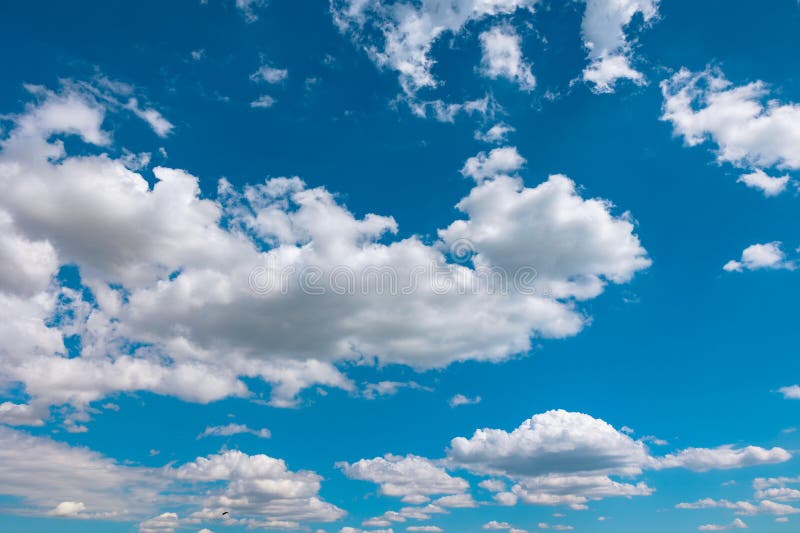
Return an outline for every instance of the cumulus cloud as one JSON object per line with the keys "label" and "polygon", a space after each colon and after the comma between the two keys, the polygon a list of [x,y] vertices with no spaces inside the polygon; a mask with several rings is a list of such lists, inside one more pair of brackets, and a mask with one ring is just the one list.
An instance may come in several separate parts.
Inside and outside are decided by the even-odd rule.
{"label": "cumulus cloud", "polygon": [[377,457],[373,459],[363,459],[354,463],[340,463],[338,465],[348,478],[374,482],[380,485],[380,491],[383,495],[401,497],[428,496],[439,494],[449,495],[462,493],[470,487],[467,481],[461,478],[450,476],[445,469],[422,457],[410,455],[404,457],[389,454],[383,457]]}
{"label": "cumulus cloud", "polygon": [[[429,0],[417,3],[405,2],[393,3],[381,1],[346,0],[331,0],[331,9],[335,22],[341,31],[348,33],[366,50],[377,65],[397,72],[401,86],[407,95],[413,95],[421,88],[437,86],[437,82],[431,71],[435,62],[430,53],[433,44],[445,35],[458,35],[470,22],[502,15],[507,15],[522,9],[532,11],[538,0],[459,0],[455,1]],[[368,38],[377,32],[381,34],[383,43],[378,44]]]}
{"label": "cumulus cloud", "polygon": [[463,175],[471,177],[479,183],[490,177],[494,177],[500,174],[513,174],[525,164],[525,159],[520,155],[515,147],[504,147],[492,149],[489,153],[481,152],[475,156],[469,158],[464,165],[461,171]]}
{"label": "cumulus cloud", "polygon": [[[650,263],[627,214],[614,216],[610,201],[581,198],[573,181],[556,175],[535,187],[526,187],[520,178],[507,176],[523,162],[513,147],[480,155],[464,168],[478,183],[458,207],[467,217],[438,232],[441,240],[427,245],[419,238],[392,239],[398,229],[393,217],[370,214],[357,218],[325,188],[309,188],[299,178],[276,178],[238,189],[221,179],[215,200],[201,195],[197,177],[182,169],[152,168],[152,183],[109,153],[112,134],[103,128],[106,114],[116,108],[82,85],[69,84],[59,93],[36,88],[38,102],[12,118],[13,127],[0,143],[0,222],[7,231],[0,242],[0,254],[28,264],[23,278],[14,268],[0,268],[0,379],[3,384],[20,384],[31,401],[2,404],[3,418],[35,422],[47,416],[47,406],[68,404],[77,409],[74,422],[85,422],[89,405],[115,392],[146,390],[200,403],[251,394],[241,377],[259,378],[272,385],[270,404],[285,407],[297,405],[299,392],[314,385],[354,390],[354,384],[334,366],[343,360],[406,364],[419,369],[441,368],[456,360],[503,360],[530,349],[532,337],[566,337],[577,334],[588,321],[574,301],[598,295],[606,282],[623,283]],[[83,289],[68,289],[57,282],[58,267],[69,263],[78,267]],[[72,156],[61,139],[72,134],[88,143]],[[80,353],[68,358],[63,335],[80,336]],[[486,274],[504,269],[510,283],[495,288]],[[474,250],[473,264],[454,253],[465,242]],[[490,324],[474,312],[477,307],[494,317]]]}
{"label": "cumulus cloud", "polygon": [[787,461],[791,458],[791,454],[782,448],[777,448],[768,449],[752,446],[737,449],[732,446],[724,446],[716,448],[707,449],[701,448],[690,448],[683,450],[676,454],[671,454],[659,459],[658,468],[670,468],[679,467],[701,472],[712,470],[721,470],[739,468],[756,465],[780,463]]}
{"label": "cumulus cloud", "polygon": [[[465,468],[477,474],[503,477],[516,482],[510,493],[525,503],[539,505],[568,505],[574,508],[584,508],[588,501],[617,496],[642,496],[651,494],[653,489],[641,482],[635,484],[616,481],[613,477],[636,477],[646,469],[685,468],[697,471],[734,468],[788,461],[792,456],[780,447],[769,450],[752,446],[740,449],[728,446],[712,449],[691,448],[659,458],[652,456],[646,445],[617,430],[605,422],[585,414],[562,411],[550,411],[536,415],[511,432],[498,429],[478,429],[471,438],[459,437],[453,439],[447,453],[451,465]],[[503,491],[499,485],[491,487]]]}
{"label": "cumulus cloud", "polygon": [[800,385],[791,385],[793,386],[788,386],[780,388],[779,391],[784,397],[786,399],[800,399]]}
{"label": "cumulus cloud", "polygon": [[708,142],[714,143],[717,162],[731,164],[738,168],[750,169],[738,179],[749,187],[761,190],[765,196],[775,196],[785,190],[790,176],[770,176],[766,170],[797,170],[800,166],[800,106],[795,103],[783,103],[769,97],[769,88],[762,80],[735,87],[718,69],[708,68],[701,72],[693,72],[683,67],[670,78],[660,83],[664,99],[662,119],[671,122],[676,135],[682,136],[686,145],[695,146]]}
{"label": "cumulus cloud", "polygon": [[501,122],[494,125],[484,132],[476,129],[474,136],[476,140],[494,144],[501,144],[506,142],[508,134],[513,133],[515,128],[507,124]]}
{"label": "cumulus cloud", "polygon": [[732,522],[726,525],[710,524],[702,525],[698,527],[698,531],[722,531],[734,529],[744,529],[748,528],[745,522],[738,518]]}
{"label": "cumulus cloud", "polygon": [[[319,498],[321,477],[312,471],[290,471],[285,462],[262,454],[248,455],[238,451],[227,451],[193,460],[182,465],[168,465],[160,469],[124,464],[87,449],[74,447],[43,437],[38,437],[0,426],[0,494],[20,498],[19,512],[63,517],[120,520],[146,519],[140,525],[141,531],[168,531],[183,525],[218,519],[223,509],[235,513],[238,524],[249,526],[270,523],[274,526],[284,524],[283,529],[296,529],[300,523],[336,521],[345,512]],[[194,511],[185,520],[162,508],[177,504]]]}
{"label": "cumulus cloud", "polygon": [[741,175],[737,181],[742,183],[751,188],[759,190],[767,197],[777,196],[785,191],[790,180],[789,174],[778,177],[769,176],[762,169],[754,169],[753,172]]}
{"label": "cumulus cloud", "polygon": [[726,263],[723,267],[724,270],[730,272],[740,272],[744,270],[779,269],[793,270],[796,267],[794,261],[787,260],[786,256],[781,247],[782,243],[777,241],[768,243],[751,245],[743,250],[740,260],[732,260]]}
{"label": "cumulus cloud", "polygon": [[658,0],[586,0],[586,8],[582,21],[581,28],[584,45],[588,51],[589,64],[583,72],[583,79],[593,85],[593,90],[600,93],[614,92],[616,81],[626,78],[638,84],[644,83],[644,76],[631,66],[632,52],[632,42],[627,35],[634,17],[640,15],[645,24],[652,22],[658,14]]}
{"label": "cumulus cloud", "polygon": [[536,82],[530,66],[523,58],[521,47],[521,38],[511,26],[497,26],[480,34],[480,39],[482,50],[481,68],[484,75],[493,79],[504,78],[520,86],[522,90],[530,91],[534,89]]}
{"label": "cumulus cloud", "polygon": [[60,503],[52,510],[48,513],[50,516],[67,517],[74,517],[86,510],[86,506],[81,502],[65,501]]}

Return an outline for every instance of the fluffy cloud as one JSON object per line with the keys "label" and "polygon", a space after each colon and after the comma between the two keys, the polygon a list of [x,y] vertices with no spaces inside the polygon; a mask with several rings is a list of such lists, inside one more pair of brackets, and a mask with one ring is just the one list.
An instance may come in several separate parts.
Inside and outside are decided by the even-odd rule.
{"label": "fluffy cloud", "polygon": [[767,85],[760,80],[736,87],[718,70],[709,68],[701,72],[693,72],[683,68],[661,84],[664,101],[662,119],[672,123],[675,134],[682,136],[687,146],[696,146],[708,141],[716,144],[716,161],[751,170],[738,179],[749,187],[759,189],[767,196],[773,196],[785,190],[789,180],[788,176],[774,177],[764,173],[767,169],[796,170],[800,167],[800,107],[794,103],[781,103],[774,99],[768,99],[769,93]]}
{"label": "fluffy cloud", "polygon": [[589,63],[583,73],[584,80],[592,84],[595,91],[602,93],[613,92],[616,82],[621,79],[628,79],[638,84],[644,83],[644,76],[631,66],[632,46],[626,33],[635,16],[639,13],[645,23],[651,22],[658,15],[658,0],[586,0],[586,7],[581,27],[584,46],[588,49]]}
{"label": "fluffy cloud", "polygon": [[[516,482],[511,491],[514,496],[525,503],[539,505],[568,505],[574,508],[584,508],[588,501],[617,496],[642,496],[652,494],[652,489],[642,482],[634,484],[620,482],[611,478],[619,476],[629,478],[640,475],[645,469],[684,468],[699,471],[747,467],[752,465],[785,462],[792,456],[780,447],[769,450],[752,446],[740,449],[728,446],[712,449],[691,448],[663,457],[653,457],[644,443],[633,439],[603,421],[584,414],[558,410],[536,415],[511,432],[498,429],[479,429],[469,438],[459,437],[452,440],[447,454],[451,465],[465,468],[478,474],[504,477]],[[491,488],[502,490],[498,485]]]}
{"label": "fluffy cloud", "polygon": [[238,451],[228,451],[195,460],[179,466],[169,465],[159,469],[123,464],[86,449],[74,447],[0,426],[0,494],[20,498],[19,512],[65,517],[128,520],[152,516],[168,505],[198,508],[184,521],[174,513],[167,511],[140,524],[141,531],[168,531],[186,523],[197,524],[206,520],[218,520],[222,510],[229,510],[243,526],[270,523],[283,529],[296,529],[301,522],[326,522],[338,520],[345,512],[319,498],[321,477],[312,471],[290,471],[284,461],[264,455],[248,455]]}
{"label": "fluffy cloud", "polygon": [[791,385],[793,386],[788,386],[780,388],[779,391],[784,397],[786,399],[800,399],[800,385]]}
{"label": "fluffy cloud", "polygon": [[498,144],[505,143],[507,139],[508,134],[514,132],[515,128],[507,124],[501,122],[494,125],[484,132],[476,129],[474,136],[476,140],[480,140],[487,143]]}
{"label": "fluffy cloud", "polygon": [[318,496],[321,478],[318,474],[308,471],[289,471],[284,461],[261,454],[251,456],[238,451],[226,451],[219,454],[197,459],[174,470],[174,478],[199,484],[208,484],[209,489],[224,481],[227,485],[223,491],[210,491],[203,501],[204,510],[198,512],[198,516],[219,516],[222,510],[227,510],[236,516],[263,517],[270,521],[287,524],[286,530],[296,527],[298,522],[330,522],[340,518],[346,513],[337,507],[321,500]]}
{"label": "fluffy cloud", "polygon": [[752,446],[736,449],[729,445],[710,449],[696,448],[688,448],[676,454],[670,454],[658,460],[659,468],[673,468],[678,467],[700,472],[711,470],[721,470],[739,468],[755,465],[781,463],[787,461],[791,458],[791,454],[782,448],[766,449]]}
{"label": "fluffy cloud", "polygon": [[406,95],[413,95],[421,88],[437,86],[437,82],[430,71],[435,62],[429,55],[434,43],[446,34],[457,35],[471,22],[500,15],[510,14],[520,9],[532,10],[539,0],[425,0],[419,3],[352,0],[331,0],[331,9],[335,22],[341,31],[351,34],[355,40],[379,32],[384,42],[378,45],[371,41],[360,42],[378,66],[397,71],[401,85]]}
{"label": "fluffy cloud", "polygon": [[[315,384],[353,391],[354,386],[334,365],[344,359],[407,364],[419,369],[438,368],[459,360],[502,360],[530,349],[532,337],[566,337],[578,333],[587,320],[573,300],[599,295],[605,282],[622,283],[650,264],[627,214],[616,217],[609,201],[581,198],[572,180],[555,175],[534,188],[509,175],[524,161],[514,148],[503,148],[472,158],[464,168],[478,183],[457,207],[468,216],[440,231],[440,240],[430,245],[415,237],[392,239],[398,224],[390,217],[370,214],[358,219],[323,188],[308,188],[299,178],[277,178],[239,190],[221,179],[216,200],[201,196],[197,178],[182,169],[153,168],[153,184],[111,154],[111,133],[103,129],[106,113],[118,108],[83,85],[67,83],[60,93],[34,89],[38,102],[12,118],[14,126],[0,143],[0,222],[6,230],[0,244],[0,252],[12,266],[24,260],[26,274],[0,267],[0,381],[23,386],[30,403],[4,403],[0,411],[4,419],[36,423],[47,416],[47,406],[69,404],[78,410],[74,422],[85,421],[88,405],[116,392],[146,390],[201,403],[250,393],[240,377],[260,378],[272,385],[270,403],[277,406],[296,406],[298,392]],[[69,289],[58,283],[58,268],[66,263],[78,266],[84,290]],[[85,142],[78,155],[69,155],[61,137],[74,134]],[[68,358],[63,335],[80,336],[80,352]],[[499,288],[486,281],[500,268],[509,276]],[[474,251],[473,263],[456,253],[464,242]],[[473,311],[478,307],[494,318],[490,323]]]}
{"label": "fluffy cloud", "polygon": [[438,494],[460,494],[468,489],[469,485],[464,479],[451,476],[442,468],[426,458],[410,455],[404,457],[392,455],[370,459],[363,459],[351,464],[342,462],[338,465],[348,478],[369,481],[380,485],[380,492],[385,495],[400,497],[428,496]]}
{"label": "fluffy cloud", "polygon": [[740,260],[732,260],[726,263],[723,267],[724,270],[730,272],[740,272],[744,270],[777,269],[782,269],[793,270],[795,266],[794,262],[786,259],[786,255],[781,248],[781,243],[777,241],[768,243],[756,244],[749,246],[743,250]]}
{"label": "fluffy cloud", "polygon": [[463,175],[471,177],[479,183],[490,177],[494,177],[500,174],[513,174],[525,164],[525,159],[520,155],[515,147],[504,147],[492,149],[489,153],[481,152],[475,156],[469,158],[464,165],[461,171]]}
{"label": "fluffy cloud", "polygon": [[699,526],[697,530],[704,531],[722,531],[734,529],[745,529],[749,527],[742,520],[737,518],[732,522],[726,525],[708,524]]}
{"label": "fluffy cloud", "polygon": [[166,485],[161,473],[154,469],[125,466],[84,448],[74,448],[46,438],[34,437],[21,432],[0,426],[0,494],[21,498],[19,507],[23,513],[32,510],[41,514],[76,517],[90,517],[129,518],[149,511],[149,504]]}
{"label": "fluffy cloud", "polygon": [[789,174],[778,177],[774,177],[767,175],[762,169],[754,169],[753,172],[741,175],[737,181],[742,183],[751,188],[759,190],[767,197],[777,196],[785,191],[790,180]]}
{"label": "fluffy cloud", "polygon": [[521,38],[511,26],[498,26],[480,34],[480,39],[482,50],[481,68],[484,75],[493,79],[504,78],[517,84],[524,90],[529,91],[534,89],[536,82],[530,65],[526,63],[522,55],[521,46]]}

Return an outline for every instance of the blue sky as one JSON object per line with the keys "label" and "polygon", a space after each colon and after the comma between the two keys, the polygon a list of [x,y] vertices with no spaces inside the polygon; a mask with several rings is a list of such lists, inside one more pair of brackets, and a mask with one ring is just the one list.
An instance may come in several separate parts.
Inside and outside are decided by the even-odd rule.
{"label": "blue sky", "polygon": [[[340,533],[525,531],[657,532],[733,530],[790,531],[800,516],[800,473],[797,466],[800,365],[796,357],[797,180],[800,167],[800,83],[795,40],[800,14],[797,2],[629,0],[207,1],[168,2],[5,3],[0,9],[4,78],[0,96],[0,530],[163,533],[274,530]],[[506,290],[479,284],[485,272],[501,273]],[[369,277],[378,270],[409,290],[394,293],[390,282]]]}

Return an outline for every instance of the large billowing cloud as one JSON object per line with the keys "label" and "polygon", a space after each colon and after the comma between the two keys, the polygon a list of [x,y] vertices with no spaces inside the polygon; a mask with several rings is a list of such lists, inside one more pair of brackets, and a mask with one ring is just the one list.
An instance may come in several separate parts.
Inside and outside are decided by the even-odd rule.
{"label": "large billowing cloud", "polygon": [[662,119],[672,123],[675,134],[681,136],[689,147],[709,142],[714,144],[717,161],[748,170],[739,180],[749,187],[761,190],[767,196],[774,196],[785,190],[789,181],[788,175],[774,176],[766,173],[800,169],[800,105],[769,99],[770,91],[762,80],[735,87],[718,69],[709,68],[699,73],[683,68],[661,84],[664,101]]}
{"label": "large billowing cloud", "polygon": [[[622,283],[650,264],[627,213],[617,216],[608,200],[582,198],[572,180],[556,175],[530,188],[514,173],[522,160],[518,153],[515,165],[494,165],[499,154],[517,154],[514,148],[501,148],[484,157],[475,187],[457,206],[466,216],[440,231],[441,239],[428,245],[418,237],[392,238],[398,229],[394,218],[372,214],[356,217],[325,188],[308,188],[299,178],[277,178],[239,189],[222,179],[215,200],[201,195],[197,178],[184,170],[155,167],[150,178],[127,167],[103,125],[108,108],[97,89],[69,83],[59,93],[35,88],[37,101],[12,118],[14,126],[0,144],[0,222],[4,230],[0,251],[10,267],[0,269],[0,354],[2,383],[22,384],[29,403],[2,403],[0,414],[8,422],[40,423],[50,405],[69,404],[76,409],[70,428],[81,432],[87,405],[115,392],[145,390],[198,402],[250,394],[241,377],[259,378],[272,384],[272,405],[294,406],[298,392],[314,384],[352,390],[354,385],[334,365],[347,359],[407,364],[419,369],[439,368],[460,360],[503,360],[531,349],[531,337],[566,337],[577,334],[587,321],[575,300],[597,296],[607,282]],[[67,264],[78,266],[84,291],[67,287],[58,282],[58,267]],[[67,151],[63,136],[77,136],[85,143],[77,156]],[[80,350],[69,352],[63,336],[79,336]],[[24,274],[12,266],[25,264]]]}

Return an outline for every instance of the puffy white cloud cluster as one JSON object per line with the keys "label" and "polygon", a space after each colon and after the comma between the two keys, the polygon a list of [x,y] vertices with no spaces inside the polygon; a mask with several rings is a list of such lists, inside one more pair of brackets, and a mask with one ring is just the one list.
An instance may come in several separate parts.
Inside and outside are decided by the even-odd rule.
{"label": "puffy white cloud cluster", "polygon": [[[443,367],[456,360],[503,360],[530,349],[532,337],[565,337],[577,334],[587,321],[574,301],[598,295],[606,282],[623,283],[650,263],[627,214],[615,216],[609,201],[581,198],[573,181],[556,175],[535,187],[526,187],[519,177],[510,175],[523,161],[514,148],[499,148],[464,166],[478,183],[458,207],[467,217],[439,231],[440,240],[428,245],[415,236],[392,240],[398,226],[392,217],[369,214],[357,218],[323,188],[308,188],[299,178],[277,178],[239,189],[221,179],[216,200],[201,196],[197,178],[184,170],[155,167],[150,178],[127,167],[124,158],[113,156],[112,134],[102,127],[111,104],[81,84],[66,84],[59,93],[33,88],[37,101],[10,119],[14,125],[0,144],[0,222],[2,226],[0,288],[0,383],[22,385],[30,401],[0,403],[0,416],[9,423],[42,423],[49,406],[67,404],[75,408],[70,428],[82,432],[89,404],[117,392],[144,390],[197,402],[251,394],[240,377],[259,378],[272,385],[272,405],[295,406],[299,392],[315,384],[354,391],[353,383],[334,366],[342,360],[360,360],[407,364],[420,369]],[[60,265],[77,265],[85,290],[68,289],[57,280]],[[85,142],[78,155],[70,155],[62,138],[75,135]],[[474,249],[473,261],[449,253],[465,242]],[[78,353],[69,354],[64,336],[80,336]],[[486,280],[501,269],[507,277],[498,287]]]}
{"label": "puffy white cloud cluster", "polygon": [[759,190],[766,196],[776,196],[785,190],[790,180],[789,175],[777,176],[769,175],[767,171],[797,170],[800,166],[800,104],[784,103],[769,98],[770,90],[762,80],[735,87],[718,69],[708,68],[700,73],[683,68],[661,84],[664,101],[662,119],[672,123],[675,134],[682,136],[688,147],[710,142],[715,143],[717,161],[748,170],[738,180],[746,185]]}
{"label": "puffy white cloud cluster", "polygon": [[581,26],[583,42],[588,51],[589,64],[583,72],[583,79],[592,84],[595,91],[601,93],[613,92],[617,81],[621,79],[627,79],[639,84],[644,83],[644,76],[631,66],[632,42],[628,37],[627,33],[635,15],[640,15],[645,24],[652,22],[658,14],[658,0],[585,0],[586,7]]}
{"label": "puffy white cloud cluster", "polygon": [[732,260],[726,263],[723,267],[724,270],[730,272],[740,272],[744,270],[777,269],[794,270],[795,266],[794,261],[788,260],[785,253],[781,248],[782,243],[777,241],[768,243],[751,245],[743,250],[740,260]]}
{"label": "puffy white cloud cluster", "polygon": [[[452,439],[444,460],[436,462],[416,456],[386,456],[340,465],[349,477],[378,483],[382,494],[405,498],[406,503],[425,504],[428,496],[435,494],[454,494],[419,507],[406,507],[397,512],[391,511],[370,521],[370,525],[379,526],[411,519],[424,520],[447,507],[456,507],[454,499],[463,500],[463,505],[473,505],[466,480],[452,477],[448,472],[466,470],[477,476],[489,476],[478,484],[490,493],[499,505],[515,505],[519,502],[533,505],[568,506],[574,509],[584,509],[590,501],[616,497],[648,496],[654,489],[634,479],[647,470],[682,468],[698,472],[786,462],[792,455],[780,448],[766,449],[753,446],[742,447],[690,448],[659,457],[652,454],[643,440],[636,440],[601,420],[582,413],[555,410],[535,415],[510,432],[500,429],[478,429],[470,438],[460,437]],[[769,502],[760,502],[761,507],[749,507],[741,503],[741,510],[753,513],[784,509],[771,507]],[[489,522],[484,529],[511,529],[508,523]]]}
{"label": "puffy white cloud cluster", "polygon": [[[86,449],[74,447],[0,426],[0,494],[20,498],[19,512],[84,519],[132,520],[152,516],[140,524],[140,530],[158,532],[220,520],[222,510],[229,511],[237,524],[258,527],[268,524],[278,529],[296,529],[302,522],[334,522],[344,515],[344,511],[318,498],[321,477],[312,471],[290,471],[284,461],[264,455],[250,455],[237,451],[227,451],[194,460],[179,466],[169,465],[159,469],[124,464]],[[196,510],[181,519],[175,512],[163,510],[172,506]]]}
{"label": "puffy white cloud cluster", "polygon": [[411,455],[403,457],[389,454],[385,456],[372,459],[363,459],[353,463],[340,463],[339,466],[348,478],[370,481],[380,485],[380,492],[385,495],[406,498],[406,501],[425,501],[420,496],[427,497],[434,495],[450,495],[464,493],[469,487],[467,481],[461,478],[450,476],[444,468],[423,457]]}
{"label": "puffy white cloud cluster", "polygon": [[372,37],[375,32],[380,33],[383,42],[377,44],[370,39],[361,43],[378,66],[392,69],[398,73],[401,86],[407,95],[413,95],[421,88],[437,86],[437,82],[430,71],[435,62],[430,53],[433,44],[446,34],[457,35],[471,22],[500,15],[510,14],[520,9],[532,10],[539,0],[424,0],[418,3],[406,2],[386,2],[379,0],[331,0],[331,9],[335,22],[341,31],[351,33],[355,38]]}

